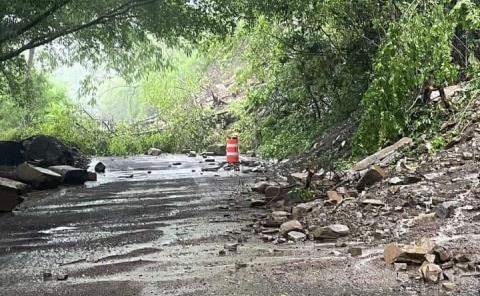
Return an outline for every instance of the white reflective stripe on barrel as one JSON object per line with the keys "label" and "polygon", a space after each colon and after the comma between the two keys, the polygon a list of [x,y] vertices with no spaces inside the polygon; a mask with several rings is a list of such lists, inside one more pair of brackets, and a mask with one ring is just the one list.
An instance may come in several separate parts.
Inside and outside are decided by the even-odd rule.
{"label": "white reflective stripe on barrel", "polygon": [[240,146],[237,144],[227,144],[227,146],[225,147],[230,148],[237,148]]}
{"label": "white reflective stripe on barrel", "polygon": [[227,156],[239,156],[239,153],[237,152],[227,152]]}

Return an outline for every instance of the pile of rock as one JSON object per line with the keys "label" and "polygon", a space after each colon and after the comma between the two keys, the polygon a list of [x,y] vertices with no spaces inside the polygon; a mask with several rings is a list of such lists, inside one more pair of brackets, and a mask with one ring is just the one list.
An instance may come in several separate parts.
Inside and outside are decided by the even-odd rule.
{"label": "pile of rock", "polygon": [[[52,189],[57,187],[62,184],[76,185],[85,183],[87,181],[95,181],[97,177],[95,173],[86,171],[85,166],[86,158],[74,148],[68,147],[58,140],[52,137],[44,136],[36,136],[20,142],[0,142],[0,150],[10,154],[4,154],[1,159],[3,166],[0,172],[0,212],[8,212],[13,210],[17,205],[23,201],[23,195],[32,189],[37,190]],[[78,164],[82,167],[74,167],[73,164]]]}
{"label": "pile of rock", "polygon": [[476,270],[477,266],[467,255],[460,255],[452,256],[448,250],[441,246],[437,246],[429,239],[424,238],[419,241],[408,245],[396,243],[391,243],[385,246],[384,253],[384,259],[387,264],[392,265],[397,272],[407,271],[409,266],[416,266],[417,278],[422,279],[427,282],[434,283],[441,283],[444,288],[448,290],[454,289],[455,285],[455,281],[454,274]]}

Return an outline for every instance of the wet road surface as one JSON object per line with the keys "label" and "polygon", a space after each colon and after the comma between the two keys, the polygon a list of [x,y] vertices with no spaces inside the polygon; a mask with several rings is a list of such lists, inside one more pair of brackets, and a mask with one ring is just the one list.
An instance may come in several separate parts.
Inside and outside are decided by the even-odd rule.
{"label": "wet road surface", "polygon": [[[312,242],[276,246],[261,242],[245,227],[263,211],[249,208],[247,199],[253,195],[247,190],[258,175],[223,171],[202,173],[200,168],[211,166],[200,159],[178,155],[155,157],[109,158],[100,159],[107,165],[108,171],[97,180],[82,187],[66,187],[56,190],[32,193],[16,212],[0,216],[0,295],[216,295],[413,295],[426,291],[405,289],[394,271],[385,267],[381,259],[382,248],[366,250],[360,258],[349,258],[345,248],[334,248],[332,244],[316,244]],[[237,252],[220,256],[219,251],[224,249],[224,243],[241,242]]]}

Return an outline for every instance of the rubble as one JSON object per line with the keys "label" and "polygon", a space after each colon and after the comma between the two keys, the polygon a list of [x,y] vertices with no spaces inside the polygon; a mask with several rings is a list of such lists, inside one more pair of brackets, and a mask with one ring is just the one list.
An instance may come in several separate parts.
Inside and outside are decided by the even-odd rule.
{"label": "rubble", "polygon": [[34,166],[27,163],[23,163],[17,167],[15,172],[17,177],[22,181],[30,185],[36,189],[50,189],[58,187],[62,181],[62,177],[61,175],[50,170]]}

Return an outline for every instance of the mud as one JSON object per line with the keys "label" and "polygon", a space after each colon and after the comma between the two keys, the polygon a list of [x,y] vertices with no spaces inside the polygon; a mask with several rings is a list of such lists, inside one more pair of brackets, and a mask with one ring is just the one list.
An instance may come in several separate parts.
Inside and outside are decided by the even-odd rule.
{"label": "mud", "polygon": [[[107,174],[99,176],[98,180],[81,187],[70,187],[31,194],[16,212],[0,218],[0,295],[205,295],[415,295],[419,294],[432,295],[441,293],[439,286],[429,286],[411,279],[403,280],[389,267],[385,266],[382,259],[382,246],[367,246],[357,242],[348,242],[364,247],[363,257],[351,258],[347,255],[347,248],[335,248],[333,244],[322,244],[311,242],[295,244],[274,245],[261,242],[245,227],[252,222],[252,217],[264,212],[249,208],[249,198],[254,197],[247,188],[259,175],[222,171],[201,173],[201,167],[210,167],[199,158],[189,158],[178,154],[159,157],[106,158],[100,160],[107,165]],[[228,251],[221,257],[219,252],[227,242],[241,242],[236,254]],[[63,281],[56,280],[57,274],[68,274],[68,279]],[[467,289],[463,295],[477,295]],[[467,278],[471,283],[475,285],[476,278]],[[44,275],[49,273],[53,274],[51,278]]]}

